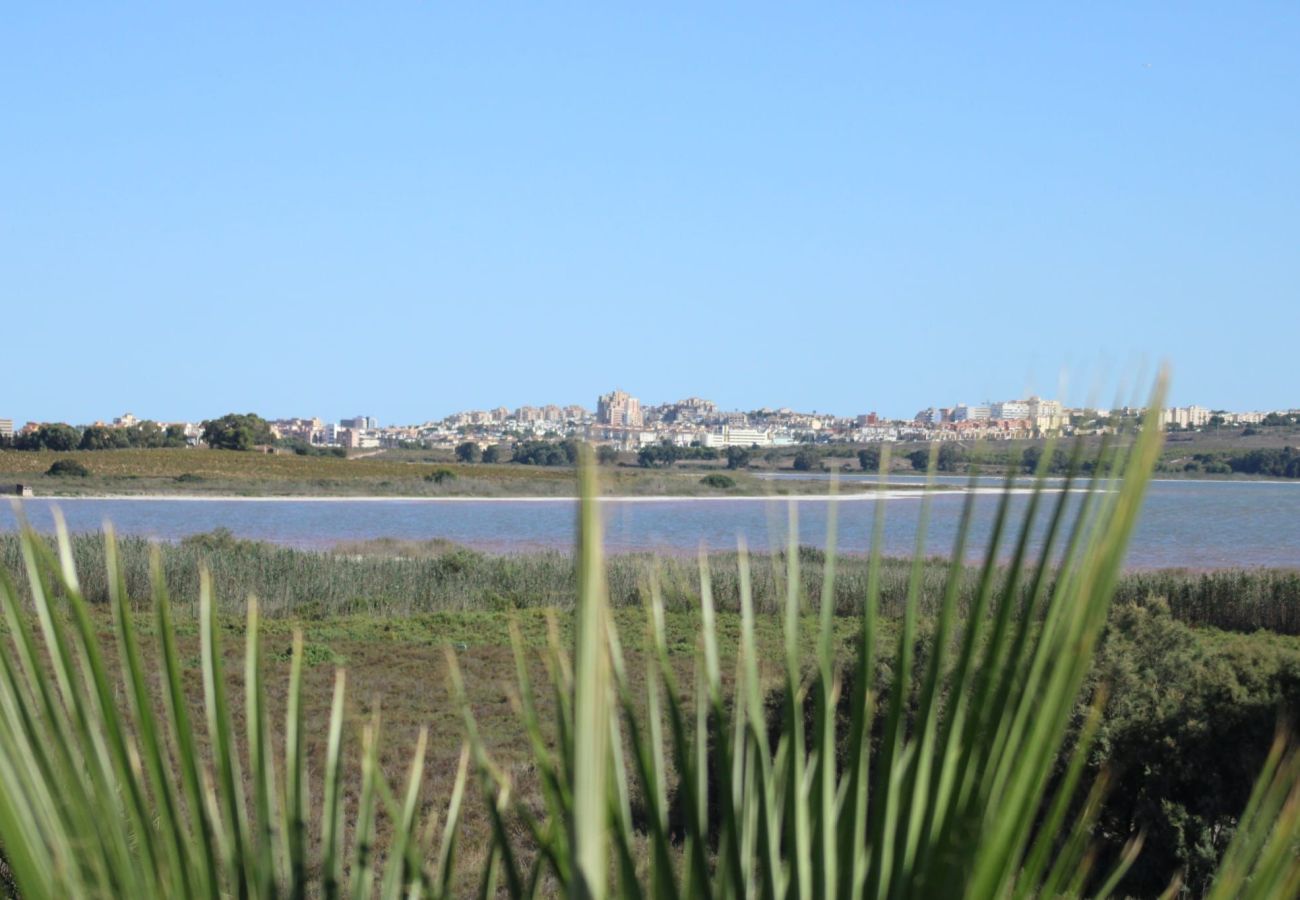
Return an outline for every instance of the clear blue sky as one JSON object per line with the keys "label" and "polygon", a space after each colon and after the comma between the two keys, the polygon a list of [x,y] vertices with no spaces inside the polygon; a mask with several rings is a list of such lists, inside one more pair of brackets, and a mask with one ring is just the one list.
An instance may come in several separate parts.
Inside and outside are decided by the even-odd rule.
{"label": "clear blue sky", "polygon": [[1234,408],[1300,407],[1300,3],[1044,3],[923,3],[590,5],[426,3],[23,4],[8,9],[0,36],[0,301],[4,313],[0,417],[87,421],[124,412],[176,420],[252,409],[273,416],[374,414],[385,422],[423,420],[466,407],[582,402],[618,385],[652,402],[698,393],[731,408],[761,405],[909,415],[922,406],[1055,391],[1063,369],[1079,401],[1105,372],[1131,376],[1167,357],[1175,369],[1175,402]]}

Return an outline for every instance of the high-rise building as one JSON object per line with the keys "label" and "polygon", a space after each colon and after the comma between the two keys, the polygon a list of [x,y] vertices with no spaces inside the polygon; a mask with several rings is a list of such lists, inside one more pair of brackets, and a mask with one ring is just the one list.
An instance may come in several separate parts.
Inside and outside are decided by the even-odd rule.
{"label": "high-rise building", "polygon": [[985,421],[991,417],[991,410],[988,404],[973,405],[959,404],[952,409],[951,417],[953,422]]}
{"label": "high-rise building", "polygon": [[1029,418],[1036,429],[1043,432],[1059,430],[1065,424],[1065,419],[1063,407],[1059,401],[1047,400],[1032,395],[1027,402],[1029,409]]}
{"label": "high-rise building", "polygon": [[599,396],[597,406],[597,422],[601,424],[628,427],[640,427],[643,423],[639,400],[620,390],[616,390],[611,393]]}
{"label": "high-rise building", "polygon": [[1180,408],[1169,408],[1162,411],[1163,422],[1167,425],[1184,428],[1194,428],[1203,427],[1208,424],[1211,413],[1208,408],[1197,406],[1191,406]]}
{"label": "high-rise building", "polygon": [[12,437],[14,432],[14,425],[12,419],[0,419],[0,436],[7,437]]}
{"label": "high-rise building", "polygon": [[1030,402],[1017,400],[1015,401],[1004,401],[992,404],[990,410],[990,418],[997,420],[1021,420],[1030,418]]}

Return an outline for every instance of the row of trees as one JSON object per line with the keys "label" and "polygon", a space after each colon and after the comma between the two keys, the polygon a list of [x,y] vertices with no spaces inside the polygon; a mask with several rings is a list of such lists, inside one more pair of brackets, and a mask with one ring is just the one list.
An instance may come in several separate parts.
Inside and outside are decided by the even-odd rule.
{"label": "row of trees", "polygon": [[128,427],[111,427],[92,425],[82,431],[78,450],[96,450],[138,448],[181,448],[188,445],[184,427],[179,425],[161,426],[151,421],[144,421]]}
{"label": "row of trees", "polygon": [[176,425],[164,427],[152,421],[144,421],[128,427],[114,427],[95,425],[80,429],[65,423],[50,423],[42,425],[34,431],[9,437],[0,436],[0,448],[27,451],[47,450],[64,452],[75,450],[95,451],[116,449],[183,447],[188,443],[183,427]]}
{"label": "row of trees", "polygon": [[1288,413],[1271,412],[1264,417],[1260,424],[1264,426],[1272,427],[1279,426],[1294,426],[1300,423],[1300,415]]}
{"label": "row of trees", "polygon": [[513,451],[513,462],[530,465],[551,466],[572,465],[576,463],[579,455],[579,445],[577,441],[570,439],[558,443],[539,440],[526,441],[516,445]]}
{"label": "row of trees", "polygon": [[[944,443],[939,446],[937,455],[936,466],[937,471],[945,473],[959,472],[968,463],[968,455],[965,449],[956,443]],[[915,450],[906,456],[914,470],[921,471],[926,471],[929,465],[930,451],[926,450]]]}
{"label": "row of trees", "polygon": [[1240,454],[1227,457],[1226,462],[1233,472],[1285,478],[1300,478],[1300,451],[1292,447],[1276,449],[1256,449]]}
{"label": "row of trees", "polygon": [[[579,453],[579,441],[572,439],[556,442],[532,439],[520,442],[509,448],[510,457],[506,457],[507,448],[497,443],[481,449],[477,443],[470,441],[463,442],[456,447],[455,455],[458,462],[469,464],[481,462],[491,464],[509,461],[525,465],[546,466],[561,466],[576,465]],[[613,447],[601,446],[596,449],[597,461],[602,464],[610,464],[617,461],[618,453]]]}
{"label": "row of trees", "polygon": [[679,460],[717,460],[720,454],[716,449],[698,446],[684,447],[666,443],[641,448],[637,456],[638,464],[644,468],[664,468],[669,467]]}
{"label": "row of trees", "polygon": [[[93,424],[81,430],[65,423],[47,423],[30,432],[9,437],[0,436],[0,448],[28,451],[50,450],[63,452],[77,450],[93,451],[136,448],[178,448],[187,446],[186,430],[180,425],[162,426],[155,422],[148,420],[120,428]],[[274,439],[269,423],[259,415],[230,413],[218,419],[206,421],[202,424],[202,438],[212,449],[251,450],[256,446],[272,444]]]}
{"label": "row of trees", "polygon": [[299,438],[281,438],[274,443],[277,448],[292,450],[296,455],[303,456],[328,457],[346,458],[347,454],[346,448],[341,446],[324,446],[312,444]]}

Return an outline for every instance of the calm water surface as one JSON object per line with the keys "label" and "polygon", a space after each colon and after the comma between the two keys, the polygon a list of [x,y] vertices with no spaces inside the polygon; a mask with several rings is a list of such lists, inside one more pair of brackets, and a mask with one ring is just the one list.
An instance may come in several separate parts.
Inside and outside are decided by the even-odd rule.
{"label": "calm water surface", "polygon": [[[324,548],[341,541],[385,536],[410,539],[443,538],[495,552],[572,547],[576,506],[568,501],[384,500],[380,501],[222,500],[37,500],[23,501],[28,518],[41,530],[52,529],[51,507],[60,506],[72,531],[96,531],[107,519],[122,533],[171,540],[222,526],[243,537],[308,548]],[[1129,555],[1129,566],[1137,568],[1179,567],[1300,566],[1300,483],[1165,481],[1152,484]],[[732,549],[741,535],[753,550],[779,546],[786,540],[789,504],[786,500],[685,499],[649,502],[608,501],[603,504],[608,552],[650,551],[692,553],[702,544],[712,549]],[[868,550],[875,504],[886,502],[885,553],[905,556],[913,550],[921,500],[899,496],[888,500],[852,500],[838,503],[840,549],[853,553]],[[964,497],[953,492],[934,495],[926,551],[949,554]],[[806,499],[796,504],[800,543],[825,545],[828,502]],[[973,547],[981,551],[999,498],[983,495],[976,498]],[[7,509],[0,517],[0,530],[13,530],[16,518]],[[1012,509],[1023,512],[1026,497],[1016,497]],[[853,478],[844,478],[842,491],[851,491]]]}

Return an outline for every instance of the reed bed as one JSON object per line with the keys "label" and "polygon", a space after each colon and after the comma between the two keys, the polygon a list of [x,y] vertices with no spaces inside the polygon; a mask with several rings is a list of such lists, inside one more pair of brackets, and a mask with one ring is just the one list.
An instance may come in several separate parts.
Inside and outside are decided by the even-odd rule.
{"label": "reed bed", "polygon": [[[163,574],[179,610],[196,609],[201,568],[209,571],[223,613],[242,614],[248,597],[257,596],[264,616],[308,619],[356,613],[395,616],[441,611],[546,608],[572,609],[577,596],[576,560],[572,554],[550,551],[510,554],[483,553],[442,541],[408,542],[381,540],[341,546],[329,552],[302,550],[237,539],[218,533],[158,545]],[[1246,633],[1261,629],[1300,636],[1300,570],[1255,569],[1202,572],[1172,570],[1124,572],[1115,583],[1117,603],[1165,603],[1175,618],[1190,624]],[[653,573],[668,609],[699,609],[699,563],[693,559],[635,554],[610,557],[605,565],[611,606],[640,608],[644,604],[649,576]],[[789,560],[786,551],[747,555],[749,586],[756,613],[778,613],[784,601]],[[96,605],[108,602],[103,536],[78,533],[69,542],[85,598]],[[872,576],[869,558],[837,556],[829,594],[836,616],[853,616]],[[710,554],[708,564],[713,600],[720,611],[740,611],[742,558],[735,552]],[[884,558],[879,565],[880,616],[895,620],[903,614],[914,567],[911,560]],[[130,597],[150,597],[150,562],[154,543],[141,538],[120,538],[118,556]],[[817,548],[797,549],[800,592],[816,610],[827,590],[827,555]],[[922,618],[933,617],[952,569],[943,559],[922,560],[917,604]],[[977,597],[979,569],[965,566],[958,575],[956,608],[963,616]],[[14,572],[22,564],[19,535],[0,534],[0,566]],[[1010,573],[1002,566],[993,574],[1000,589],[1006,586]]]}

